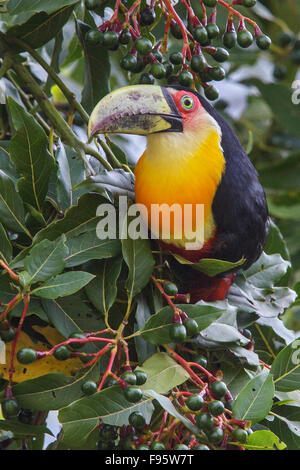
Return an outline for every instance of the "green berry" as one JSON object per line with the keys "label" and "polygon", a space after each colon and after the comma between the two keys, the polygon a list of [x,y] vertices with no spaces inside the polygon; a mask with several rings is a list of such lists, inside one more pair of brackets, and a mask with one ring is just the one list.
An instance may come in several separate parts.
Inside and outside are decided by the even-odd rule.
{"label": "green berry", "polygon": [[114,50],[118,49],[119,43],[118,34],[113,31],[108,31],[104,33],[103,43],[105,47],[106,47],[110,50]]}
{"label": "green berry", "polygon": [[190,71],[185,70],[181,72],[178,77],[179,84],[186,87],[191,87],[193,84],[193,76]]}
{"label": "green berry", "polygon": [[214,401],[213,401],[208,404],[208,411],[214,416],[218,416],[222,414],[223,413],[225,408],[223,403],[220,401],[216,400]]}
{"label": "green berry", "polygon": [[156,18],[156,15],[154,9],[149,7],[146,7],[141,11],[140,16],[140,22],[142,26],[149,26],[153,24]]}
{"label": "green berry", "polygon": [[70,358],[71,354],[70,350],[65,346],[63,346],[65,345],[61,346],[57,349],[56,349],[54,353],[54,357],[58,360],[62,361],[66,360]]}
{"label": "green berry", "polygon": [[97,392],[97,384],[93,381],[87,381],[82,384],[81,389],[84,394],[89,396]]}
{"label": "green berry", "polygon": [[248,435],[247,431],[240,428],[236,428],[232,433],[232,438],[237,441],[243,443],[244,443],[247,441]]}
{"label": "green berry", "polygon": [[165,450],[165,446],[162,442],[156,441],[152,443],[150,447],[151,450]]}
{"label": "green berry", "polygon": [[149,54],[152,50],[152,44],[150,40],[146,38],[141,37],[136,40],[135,45],[136,49],[141,55],[145,56]]}
{"label": "green berry", "polygon": [[187,334],[189,337],[194,336],[197,334],[198,334],[199,330],[198,323],[193,319],[187,319],[183,324],[186,329]]}
{"label": "green berry", "polygon": [[151,72],[153,76],[157,79],[162,79],[166,74],[166,70],[163,64],[158,63],[154,63],[151,68]]}
{"label": "green berry", "polygon": [[178,39],[182,39],[182,33],[180,28],[178,24],[176,23],[172,23],[171,26],[171,34],[172,34],[174,38]]}
{"label": "green berry", "polygon": [[202,430],[207,431],[213,428],[214,426],[214,421],[212,416],[208,413],[201,413],[197,415],[196,414],[195,418],[197,426]]}
{"label": "green berry", "polygon": [[199,395],[197,394],[196,394],[189,396],[189,397],[186,402],[186,404],[190,410],[194,411],[198,411],[201,410],[202,406],[203,406],[204,402],[203,398]]}
{"label": "green berry", "polygon": [[148,376],[147,378],[147,373],[141,370],[135,370],[134,374],[136,375],[136,384],[138,385],[142,385],[146,383]]}
{"label": "green berry", "polygon": [[147,445],[141,444],[143,445],[139,445],[137,448],[137,450],[149,450],[149,447]]}
{"label": "green berry", "polygon": [[220,31],[219,30],[218,26],[214,23],[208,23],[206,27],[206,29],[208,36],[209,39],[213,39],[217,37],[218,36]]}
{"label": "green berry", "polygon": [[267,35],[261,35],[256,38],[256,43],[257,45],[260,49],[265,50],[269,49],[270,46],[272,41],[271,40]]}
{"label": "green berry", "polygon": [[209,70],[209,74],[212,80],[220,81],[224,79],[226,74],[225,75],[225,70],[221,67],[214,67]]}
{"label": "green berry", "polygon": [[[69,336],[69,339],[86,339],[86,338],[85,334],[81,333],[74,333]],[[84,345],[84,343],[76,342],[72,343],[69,345],[74,349],[81,349]]]}
{"label": "green berry", "polygon": [[208,441],[214,444],[219,444],[222,440],[224,436],[224,433],[222,429],[218,427],[217,427],[211,431],[208,435]]}
{"label": "green berry", "polygon": [[253,42],[253,37],[251,33],[251,32],[246,29],[242,30],[240,30],[237,35],[237,41],[239,45],[243,48],[248,48]]}
{"label": "green berry", "polygon": [[10,327],[8,328],[10,329],[2,330],[1,329],[0,338],[6,343],[7,343],[11,341],[15,338],[15,332],[14,328]]}
{"label": "green berry", "polygon": [[252,7],[256,4],[256,0],[242,0],[242,5],[245,7],[250,7],[248,8]]}
{"label": "green berry", "polygon": [[130,32],[128,28],[125,28],[122,32],[120,36],[119,35],[119,40],[120,44],[125,45],[126,45],[130,42],[132,38]]}
{"label": "green berry", "polygon": [[139,83],[142,84],[154,84],[155,79],[154,78],[152,74],[148,73],[144,73],[140,76]]}
{"label": "green berry", "polygon": [[294,38],[294,33],[290,31],[284,31],[280,33],[278,37],[278,42],[281,47],[285,47],[289,45],[293,42]]}
{"label": "green berry", "polygon": [[200,72],[204,70],[206,65],[206,63],[205,58],[201,55],[194,55],[191,60],[191,67],[194,72]]}
{"label": "green berry", "polygon": [[209,447],[203,444],[199,444],[199,445],[193,448],[193,450],[210,450]]}
{"label": "green berry", "polygon": [[86,33],[85,38],[86,41],[92,44],[99,44],[103,43],[104,39],[104,35],[101,31],[92,29],[93,30],[90,30]]}
{"label": "green berry", "polygon": [[197,26],[194,30],[193,33],[194,39],[201,44],[205,45],[208,41],[208,33],[205,27],[201,26]]}
{"label": "green berry", "polygon": [[205,368],[207,367],[207,361],[206,357],[202,355],[200,355],[196,356],[193,360],[193,362],[194,362],[200,365]]}
{"label": "green berry", "polygon": [[228,390],[226,384],[222,381],[217,381],[213,382],[210,388],[212,393],[215,398],[221,398],[225,396]]}
{"label": "green berry", "polygon": [[217,88],[212,85],[210,85],[206,87],[204,91],[206,98],[212,101],[217,99],[219,96],[219,92]]}
{"label": "green berry", "polygon": [[143,429],[146,423],[144,416],[140,413],[138,412],[134,412],[130,414],[129,419],[129,424],[133,426],[137,429]]}
{"label": "green berry", "polygon": [[170,62],[175,65],[181,65],[183,62],[183,56],[181,52],[175,52],[171,54],[169,58]]}
{"label": "green berry", "polygon": [[170,330],[170,337],[173,342],[178,343],[184,342],[186,340],[187,336],[186,328],[181,324],[179,323],[175,323],[171,325]]}
{"label": "green berry", "polygon": [[163,286],[164,288],[165,293],[168,295],[173,296],[177,295],[178,291],[177,285],[171,282],[165,282]]}
{"label": "green berry", "polygon": [[36,351],[30,348],[23,348],[18,351],[17,356],[18,361],[22,364],[29,364],[35,362],[37,358],[37,354]]}
{"label": "green berry", "polygon": [[129,71],[133,71],[137,64],[137,60],[135,56],[131,54],[126,54],[121,60],[120,64],[123,69]]}
{"label": "green berry", "polygon": [[217,0],[203,0],[204,5],[208,7],[212,7],[216,6],[217,2]]}
{"label": "green berry", "polygon": [[224,62],[228,60],[229,56],[229,54],[227,50],[223,48],[219,47],[218,47],[213,55],[213,58],[218,62]]}
{"label": "green berry", "polygon": [[93,10],[95,9],[100,5],[99,0],[85,0],[85,5],[88,10]]}
{"label": "green berry", "polygon": [[142,391],[138,388],[136,388],[132,386],[127,386],[124,391],[124,395],[127,400],[132,403],[135,403],[141,400],[142,396]]}
{"label": "green berry", "polygon": [[17,415],[19,410],[19,406],[17,402],[14,398],[7,398],[9,399],[5,399],[2,403],[2,412],[3,416],[7,419],[8,418],[13,417]]}
{"label": "green berry", "polygon": [[134,372],[130,371],[126,371],[121,375],[121,379],[125,381],[127,383],[131,385],[135,385],[137,381],[137,378]]}
{"label": "green berry", "polygon": [[174,449],[175,450],[189,450],[188,446],[184,444],[177,444]]}
{"label": "green berry", "polygon": [[282,80],[286,77],[287,73],[287,68],[283,65],[279,64],[274,66],[273,74],[274,78],[278,80]]}
{"label": "green berry", "polygon": [[237,36],[236,32],[225,32],[223,36],[223,42],[224,46],[228,49],[231,49],[236,46],[237,42]]}

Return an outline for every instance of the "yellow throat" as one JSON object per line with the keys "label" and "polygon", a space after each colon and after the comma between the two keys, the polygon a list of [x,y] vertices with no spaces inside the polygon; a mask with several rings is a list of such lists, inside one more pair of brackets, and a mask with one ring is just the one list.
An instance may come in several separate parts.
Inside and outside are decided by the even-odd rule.
{"label": "yellow throat", "polygon": [[[136,182],[135,186],[136,202],[142,204],[147,207],[149,227],[151,222],[151,205],[156,204],[178,204],[183,208],[183,204],[204,204],[204,239],[195,241],[200,250],[204,243],[214,235],[216,229],[212,213],[212,205],[215,193],[220,182],[225,166],[225,160],[220,143],[221,137],[221,132],[216,122],[211,119],[201,117],[200,126],[195,126],[181,133],[170,133],[166,132],[149,135],[147,139],[147,147],[137,164],[135,171]],[[164,242],[185,248],[188,239],[183,235],[180,240],[172,230],[170,238]],[[193,230],[197,229],[194,209],[191,223]],[[156,231],[160,239],[161,229],[160,225]]]}

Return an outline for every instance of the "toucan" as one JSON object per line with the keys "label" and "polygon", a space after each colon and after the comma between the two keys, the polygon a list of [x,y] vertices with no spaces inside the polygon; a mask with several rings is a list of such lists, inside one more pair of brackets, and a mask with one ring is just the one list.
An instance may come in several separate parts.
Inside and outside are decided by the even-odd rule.
{"label": "toucan", "polygon": [[[181,237],[176,236],[175,228],[168,239],[160,239],[160,225],[156,228],[158,232],[158,241],[162,248],[172,254],[174,270],[178,272],[184,286],[183,290],[191,294],[193,303],[199,300],[209,301],[220,300],[225,298],[238,269],[247,269],[257,260],[263,250],[268,232],[269,220],[265,194],[255,169],[232,128],[210,103],[196,91],[180,86],[132,85],[115,90],[100,100],[91,114],[88,127],[89,138],[99,133],[126,133],[146,136],[147,143],[145,151],[138,161],[135,170],[135,198],[137,203],[146,207],[149,220],[152,206],[162,204],[193,207],[197,204],[203,206],[202,227],[194,227],[197,223],[195,211],[192,211],[191,227],[197,233],[202,233],[202,238],[196,239],[191,250],[189,234],[184,233]],[[204,257],[237,263],[242,260],[238,266],[211,277],[193,269]]]}

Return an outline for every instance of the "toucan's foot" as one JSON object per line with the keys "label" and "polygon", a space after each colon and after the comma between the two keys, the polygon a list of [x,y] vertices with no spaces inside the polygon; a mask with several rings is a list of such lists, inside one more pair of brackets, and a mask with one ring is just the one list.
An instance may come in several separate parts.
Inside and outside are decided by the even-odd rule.
{"label": "toucan's foot", "polygon": [[201,287],[193,289],[190,293],[191,297],[191,303],[195,303],[201,300],[206,301],[211,301],[224,300],[227,295],[231,285],[236,275],[235,273],[232,273],[227,276],[223,278],[208,278],[205,282],[201,283]]}

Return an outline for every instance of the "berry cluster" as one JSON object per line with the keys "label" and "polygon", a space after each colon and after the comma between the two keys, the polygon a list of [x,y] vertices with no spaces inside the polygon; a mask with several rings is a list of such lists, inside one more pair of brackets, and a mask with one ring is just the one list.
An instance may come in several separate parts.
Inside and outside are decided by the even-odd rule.
{"label": "berry cluster", "polygon": [[[178,83],[183,86],[190,87],[203,88],[207,99],[214,100],[218,98],[218,89],[208,82],[224,80],[226,70],[218,64],[226,61],[229,57],[229,50],[238,45],[243,48],[249,47],[253,43],[255,35],[257,46],[261,49],[268,49],[271,43],[270,38],[263,33],[254,21],[244,16],[230,5],[222,0],[204,0],[200,2],[202,7],[202,14],[197,16],[194,12],[189,0],[181,0],[186,9],[186,21],[182,21],[173,6],[170,0],[158,1],[152,0],[151,5],[141,8],[141,0],[135,0],[130,8],[126,8],[124,3],[116,1],[114,13],[109,21],[102,23],[97,30],[91,30],[86,33],[86,40],[94,44],[101,44],[111,51],[122,49],[123,56],[120,62],[121,67],[132,74],[139,74],[139,83],[146,84],[153,84],[156,80],[164,80],[165,83],[174,84]],[[226,29],[222,37],[217,22],[217,9],[220,5],[228,9],[228,17]],[[157,40],[151,31],[161,20],[165,21],[164,36],[162,40]],[[99,0],[86,0],[86,7],[96,13],[99,6]],[[255,6],[256,0],[236,0],[233,5],[241,5],[245,7]],[[170,43],[177,45],[179,40],[183,42],[182,47],[175,52],[167,53]],[[254,30],[254,36],[246,27],[247,21]],[[221,39],[225,48],[213,45],[215,41],[220,43]],[[234,17],[238,19],[237,30],[234,22]],[[214,61],[212,66],[210,60]],[[208,13],[207,8],[211,9]]]}

